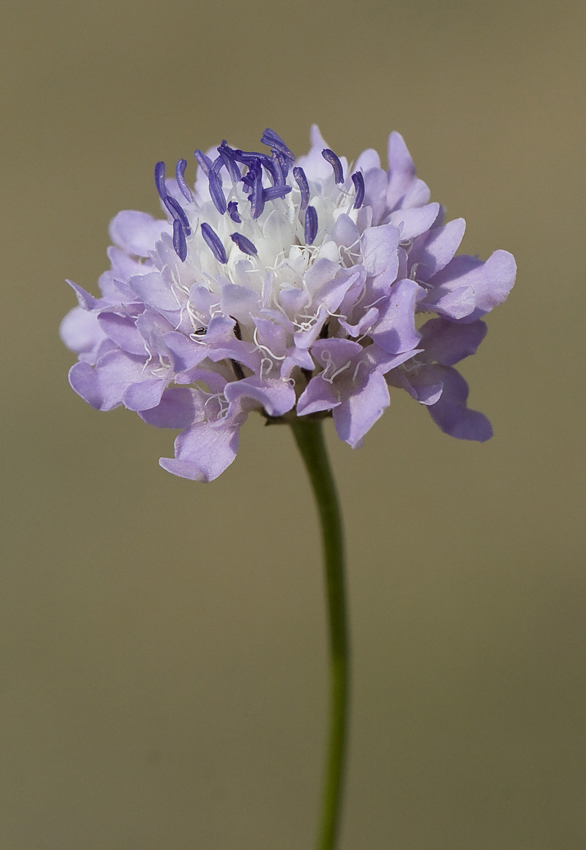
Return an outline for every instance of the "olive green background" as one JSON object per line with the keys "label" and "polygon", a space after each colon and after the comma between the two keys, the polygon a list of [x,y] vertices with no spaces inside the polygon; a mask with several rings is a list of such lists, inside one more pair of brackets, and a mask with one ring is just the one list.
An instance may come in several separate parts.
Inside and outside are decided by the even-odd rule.
{"label": "olive green background", "polygon": [[402,131],[433,198],[469,222],[464,248],[485,258],[497,247],[513,251],[519,263],[518,282],[508,302],[489,316],[490,333],[476,356],[464,364],[473,406],[491,416],[496,437],[483,446],[446,438],[407,395],[395,391],[390,409],[355,452],[327,431],[346,517],[354,659],[351,742],[341,850],[577,850],[586,846],[586,592],[584,554],[584,351],[586,119],[585,5],[581,0],[480,2],[276,0],[41,2],[4,0],[0,11],[2,134],[2,550],[0,605],[0,847],[4,850],[300,850],[313,846],[326,726],[326,643],[319,541],[310,493],[288,429],[247,422],[236,463],[211,486],[174,478],[157,467],[158,456],[171,454],[174,433],[148,427],[130,412],[95,413],[69,389],[65,375],[74,358],[57,339],[58,321],[75,302],[65,276],[93,291],[106,262],[107,222],[120,208],[159,210],[151,174],[155,161],[187,158],[223,138],[250,149],[270,125],[300,154],[307,149],[309,125],[316,120],[333,149],[351,158],[372,145],[385,157],[388,132]]}

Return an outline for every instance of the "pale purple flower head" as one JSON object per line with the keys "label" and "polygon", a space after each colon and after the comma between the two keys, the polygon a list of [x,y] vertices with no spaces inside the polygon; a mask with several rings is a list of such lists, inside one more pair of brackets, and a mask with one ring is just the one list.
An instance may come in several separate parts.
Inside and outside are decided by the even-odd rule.
{"label": "pale purple flower head", "polygon": [[123,405],[154,426],[182,429],[175,442],[175,457],[159,461],[166,470],[183,477],[204,481],[215,479],[235,458],[240,426],[254,409],[274,423],[298,416],[332,416],[339,437],[355,448],[390,403],[388,386],[402,388],[425,407],[443,431],[458,438],[485,441],[493,434],[485,415],[467,408],[468,385],[453,366],[476,350],[487,330],[482,317],[506,298],[516,278],[513,255],[499,249],[486,261],[456,253],[465,231],[462,218],[444,224],[442,207],[429,201],[430,190],[415,174],[413,162],[400,134],[389,136],[388,171],[381,168],[378,154],[372,148],[362,153],[352,168],[329,148],[314,125],[309,154],[297,159],[276,133],[268,128],[260,139],[269,151],[248,153],[224,143],[204,154],[196,150],[197,176],[193,189],[185,180],[186,160],[178,161],[173,179],[166,178],[164,162],[155,166],[155,183],[166,219],[158,220],[143,212],[121,211],[111,222],[110,270],[100,277],[101,298],[95,298],[72,282],[79,304],[62,320],[61,339],[79,356],[69,375],[72,388],[93,407],[105,411]]}

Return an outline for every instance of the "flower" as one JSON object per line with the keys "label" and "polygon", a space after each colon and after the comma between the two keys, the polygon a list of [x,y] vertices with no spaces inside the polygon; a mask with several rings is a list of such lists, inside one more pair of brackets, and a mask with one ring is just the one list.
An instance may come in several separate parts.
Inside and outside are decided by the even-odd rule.
{"label": "flower", "polygon": [[[267,128],[261,140],[272,153],[248,152],[227,145],[194,154],[199,167],[193,190],[185,181],[186,160],[178,161],[174,179],[166,179],[164,162],[155,166],[155,182],[166,218],[160,221],[143,212],[121,211],[111,222],[110,270],[100,276],[100,299],[70,281],[80,303],[62,320],[61,338],[79,356],[69,375],[71,387],[92,406],[103,411],[123,405],[154,426],[183,429],[175,441],[175,458],[161,458],[162,467],[178,476],[205,481],[214,480],[235,458],[240,427],[252,410],[260,411],[271,423],[296,417],[332,415],[339,437],[355,448],[390,403],[388,386],[402,388],[426,408],[443,431],[458,438],[485,441],[493,432],[484,414],[467,409],[468,386],[453,365],[476,351],[487,330],[481,317],[505,300],[514,282],[516,267],[512,255],[499,249],[486,261],[456,253],[465,231],[463,218],[444,223],[444,208],[429,202],[430,190],[415,174],[414,164],[400,134],[390,134],[387,172],[381,168],[379,155],[372,148],[362,153],[352,169],[329,148],[314,125],[309,153],[297,160],[277,133]],[[435,314],[421,325],[419,315]]]}

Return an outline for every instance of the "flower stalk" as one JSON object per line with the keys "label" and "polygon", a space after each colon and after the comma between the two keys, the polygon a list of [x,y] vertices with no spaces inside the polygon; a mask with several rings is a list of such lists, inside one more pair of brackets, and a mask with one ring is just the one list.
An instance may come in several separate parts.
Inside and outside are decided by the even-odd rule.
{"label": "flower stalk", "polygon": [[317,850],[335,850],[340,820],[343,785],[348,718],[349,674],[349,643],[344,569],[344,547],[342,518],[334,480],[328,458],[323,432],[322,419],[307,418],[292,420],[291,425],[295,439],[308,473],[319,513],[322,534],[329,624],[330,664],[330,718],[329,741],[322,805],[320,830],[318,835]]}

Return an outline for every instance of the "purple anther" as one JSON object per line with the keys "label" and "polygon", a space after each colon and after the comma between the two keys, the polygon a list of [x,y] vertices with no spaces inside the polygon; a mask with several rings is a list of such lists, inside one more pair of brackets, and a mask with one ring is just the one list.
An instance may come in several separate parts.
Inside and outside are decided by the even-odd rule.
{"label": "purple anther", "polygon": [[[275,151],[272,158],[275,175],[275,185],[282,185],[286,184],[286,179],[288,171],[289,162],[285,158],[281,157],[277,151]],[[285,165],[283,162],[284,159]]]}
{"label": "purple anther", "polygon": [[194,152],[194,156],[199,165],[207,176],[212,167],[212,161],[199,149]]}
{"label": "purple anther", "polygon": [[226,211],[227,207],[221,179],[212,166],[208,174],[210,196],[215,206],[222,216]]}
{"label": "purple anther", "polygon": [[293,175],[298,185],[301,195],[301,201],[300,208],[302,211],[306,209],[309,203],[310,195],[309,185],[303,168],[299,167],[293,167]]}
{"label": "purple anther", "polygon": [[308,206],[305,213],[304,232],[305,241],[307,245],[313,244],[318,230],[318,219],[317,212],[314,207]]}
{"label": "purple anther", "polygon": [[329,162],[333,169],[336,184],[340,184],[344,182],[343,169],[341,162],[335,153],[331,149],[327,149],[322,150],[322,155],[325,160]]}
{"label": "purple anther", "polygon": [[291,166],[292,165],[292,161],[280,151],[273,149],[273,160],[275,164],[276,170],[279,166],[283,174],[283,181],[277,180],[277,183],[281,182],[285,182]]}
{"label": "purple anther", "polygon": [[212,161],[211,170],[218,176],[222,168],[225,164],[223,157],[220,155]]}
{"label": "purple anther", "polygon": [[184,262],[187,256],[187,249],[185,232],[181,223],[178,219],[174,219],[173,226],[173,243],[174,249],[181,261]]}
{"label": "purple anther", "polygon": [[273,200],[284,197],[291,191],[291,187],[285,184],[286,185],[277,185],[264,189],[263,190],[263,199],[265,202]]}
{"label": "purple anther", "polygon": [[223,140],[221,145],[217,149],[225,165],[233,180],[237,183],[241,178],[241,172],[236,160],[235,154],[235,150],[228,146],[225,140]]}
{"label": "purple anther", "polygon": [[277,183],[276,171],[273,158],[263,153],[249,152],[238,149],[234,152],[236,160],[246,165],[251,169],[253,169],[258,166],[264,166],[272,179],[273,183]]}
{"label": "purple anther", "polygon": [[262,180],[262,170],[259,165],[254,171],[254,180],[251,192],[249,196],[251,207],[251,214],[253,219],[258,219],[262,213],[264,208],[264,202]]}
{"label": "purple anther", "polygon": [[176,179],[180,190],[188,202],[193,202],[193,195],[185,180],[184,175],[187,166],[187,162],[185,159],[181,159],[177,162],[176,169]]}
{"label": "purple anther", "polygon": [[244,151],[240,149],[235,149],[235,156],[237,160],[249,166],[252,164],[258,164],[260,161],[263,155],[256,152],[252,152]]}
{"label": "purple anther", "polygon": [[238,212],[238,206],[236,201],[230,201],[227,206],[228,212],[231,219],[233,221],[236,223],[241,223],[242,220]]}
{"label": "purple anther", "polygon": [[278,184],[277,173],[274,160],[270,157],[263,155],[261,162],[264,167],[268,173],[271,180],[273,184]]}
{"label": "purple anther", "polygon": [[230,237],[240,250],[245,253],[251,255],[257,255],[257,250],[254,244],[246,237],[241,234],[237,233],[233,233]]}
{"label": "purple anther", "polygon": [[155,166],[154,172],[155,184],[160,198],[164,201],[168,193],[165,181],[165,164],[163,161],[159,161]]}
{"label": "purple anther", "polygon": [[294,162],[296,158],[295,156],[276,132],[269,128],[267,128],[264,132],[261,138],[261,142],[285,155],[289,159]]}
{"label": "purple anther", "polygon": [[179,203],[171,195],[167,195],[164,199],[164,203],[170,213],[174,219],[180,222],[187,236],[191,235],[191,229],[189,221],[185,212]]}
{"label": "purple anther", "polygon": [[351,178],[354,184],[356,192],[356,195],[354,203],[353,208],[356,209],[360,208],[363,202],[365,193],[365,186],[363,174],[360,172],[356,172],[351,175]]}
{"label": "purple anther", "polygon": [[225,249],[222,242],[217,234],[208,223],[204,222],[201,225],[202,236],[218,262],[225,264],[227,261],[227,257]]}

